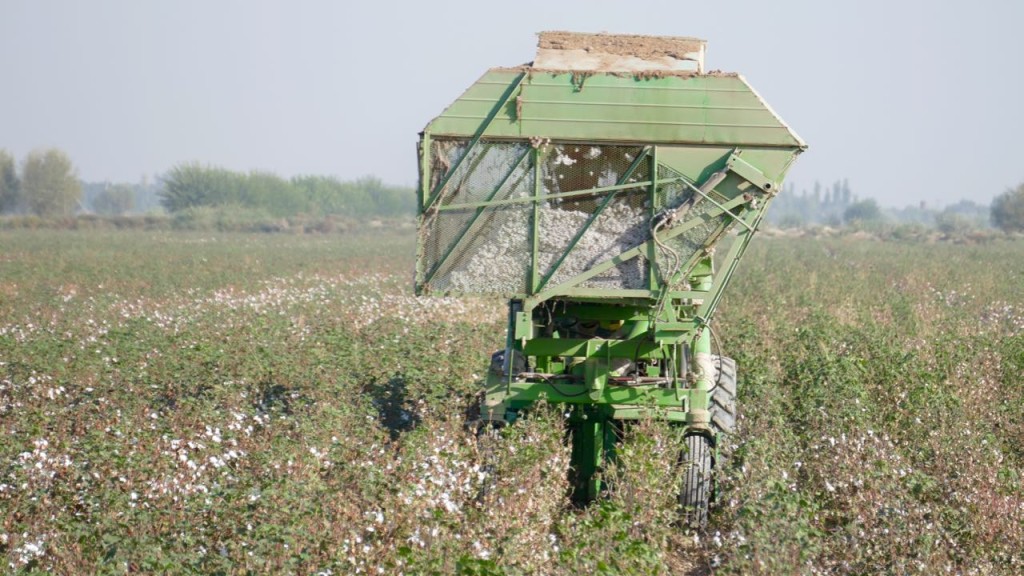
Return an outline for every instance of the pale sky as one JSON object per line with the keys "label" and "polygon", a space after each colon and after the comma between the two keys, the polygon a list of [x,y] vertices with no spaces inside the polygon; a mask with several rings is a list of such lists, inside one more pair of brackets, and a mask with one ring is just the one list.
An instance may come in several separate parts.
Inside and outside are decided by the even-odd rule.
{"label": "pale sky", "polygon": [[745,2],[529,0],[502,2],[439,0],[424,2],[279,0],[0,0],[0,145],[20,159],[32,148],[53,146],[67,151],[85,181],[133,181],[163,172],[179,162],[195,160],[236,170],[267,170],[288,177],[299,174],[333,175],[346,180],[373,174],[392,184],[413,185],[416,179],[415,145],[418,132],[489,67],[518,65],[533,59],[538,30],[698,36],[709,41],[707,68],[740,72],[810,145],[787,179],[799,189],[848,177],[854,193],[893,207],[924,201],[938,207],[966,198],[983,203],[1024,179],[1024,2],[988,0],[970,2],[877,0],[842,2],[783,0]]}

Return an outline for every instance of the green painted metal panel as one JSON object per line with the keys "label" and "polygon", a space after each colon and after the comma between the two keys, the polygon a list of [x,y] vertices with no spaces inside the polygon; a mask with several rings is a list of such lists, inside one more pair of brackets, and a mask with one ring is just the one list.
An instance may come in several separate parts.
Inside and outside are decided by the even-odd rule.
{"label": "green painted metal panel", "polygon": [[[728,158],[735,148],[729,147],[679,146],[661,146],[659,150],[659,161],[694,181],[703,181],[712,173],[725,167]],[[741,155],[747,162],[756,166],[763,174],[777,183],[781,183],[794,157],[794,150],[774,148],[744,148]]]}
{"label": "green painted metal panel", "polygon": [[645,405],[667,407],[682,407],[684,402],[680,396],[690,397],[696,390],[677,390],[648,386],[608,386],[602,389],[600,398],[596,400],[589,396],[585,385],[566,383],[555,384],[518,381],[514,381],[495,390],[488,390],[488,394],[500,402],[532,402],[543,397],[554,402],[591,404],[596,403],[602,404]]}
{"label": "green painted metal panel", "polygon": [[[489,71],[471,86],[438,117],[427,126],[426,131],[437,135],[454,136],[473,135],[509,86],[514,83],[522,71],[516,70],[495,69]],[[515,98],[514,96],[509,103],[494,119],[485,135],[491,137],[520,137]]]}
{"label": "green painted metal panel", "polygon": [[550,339],[542,339],[538,338],[530,340],[524,345],[523,352],[529,355],[558,357],[562,356],[577,357],[587,356],[584,352],[588,344],[597,341],[603,346],[602,352],[610,358],[627,358],[634,359],[639,357],[650,358],[660,358],[665,356],[659,345],[645,338],[638,338],[634,340],[607,340],[607,341],[566,338]]}
{"label": "green painted metal panel", "polygon": [[[641,77],[617,74],[577,74],[530,71],[517,96],[487,130],[485,137],[508,138],[537,136],[557,140],[608,141],[745,146],[779,146],[800,148],[805,145],[771,110],[740,76],[732,75],[708,75]],[[473,134],[500,96],[522,70],[495,69],[488,72],[426,128],[433,135],[464,136]]]}

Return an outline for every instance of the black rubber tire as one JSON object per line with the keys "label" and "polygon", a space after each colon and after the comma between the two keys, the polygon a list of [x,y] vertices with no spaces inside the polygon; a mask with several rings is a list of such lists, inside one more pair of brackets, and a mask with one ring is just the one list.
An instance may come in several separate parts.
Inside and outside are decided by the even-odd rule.
{"label": "black rubber tire", "polygon": [[734,431],[737,419],[737,365],[734,359],[723,356],[713,355],[712,360],[715,370],[714,381],[716,385],[712,392],[709,406],[711,425],[715,433],[729,435]]}
{"label": "black rubber tire", "polygon": [[702,529],[706,526],[708,518],[708,511],[712,490],[712,456],[713,450],[710,439],[704,436],[695,434],[686,437],[686,450],[680,459],[684,469],[682,484],[679,496],[679,501],[684,521],[687,526],[693,529]]}

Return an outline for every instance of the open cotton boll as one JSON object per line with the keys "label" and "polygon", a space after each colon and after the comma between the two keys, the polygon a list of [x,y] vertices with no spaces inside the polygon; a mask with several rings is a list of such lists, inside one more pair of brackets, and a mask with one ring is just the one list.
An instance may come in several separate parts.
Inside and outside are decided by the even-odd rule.
{"label": "open cotton boll", "polygon": [[[523,293],[529,278],[532,210],[517,210],[501,217],[505,220],[448,275],[449,288],[461,292],[499,294]],[[568,280],[615,256],[648,240],[646,211],[620,202],[611,204],[592,222],[546,286],[551,287]],[[576,210],[566,210],[546,204],[539,209],[540,235],[538,239],[538,267],[542,275],[547,275],[589,219],[590,214]],[[612,289],[621,288],[641,288],[646,284],[642,259],[632,259],[582,284],[587,287]]]}

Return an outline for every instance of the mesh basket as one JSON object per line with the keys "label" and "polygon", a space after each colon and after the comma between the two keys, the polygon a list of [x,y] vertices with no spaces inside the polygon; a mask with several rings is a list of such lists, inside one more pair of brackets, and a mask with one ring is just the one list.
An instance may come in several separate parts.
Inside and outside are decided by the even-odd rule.
{"label": "mesh basket", "polygon": [[[441,207],[488,202],[494,205],[439,211],[424,228],[424,263],[427,270],[434,271],[430,286],[434,291],[503,294],[512,294],[524,292],[531,262],[529,229],[531,212],[529,203],[509,204],[493,204],[509,200],[529,197],[533,190],[533,166],[528,143],[480,143],[452,175],[439,202]],[[444,177],[440,170],[456,164],[465,152],[466,143],[459,141],[438,141],[433,144],[434,186]]]}
{"label": "mesh basket", "polygon": [[[435,210],[425,216],[421,230],[423,280],[432,292],[520,296],[564,284],[595,266],[648,241],[654,210],[651,205],[650,168],[642,146],[553,143],[535,151],[528,142],[480,142],[469,151],[465,140],[435,140],[431,149],[431,180],[435,190],[451,171]],[[678,208],[684,221],[716,208],[679,180],[684,176],[666,166],[658,166],[658,180],[674,180],[657,186],[657,207]],[[715,240],[716,232],[728,217],[721,215],[704,221],[660,246],[656,257],[666,259],[668,268],[677,267]],[[577,284],[584,289],[648,289],[651,266],[644,255],[629,260]],[[537,234],[534,252],[534,230]]]}
{"label": "mesh basket", "polygon": [[[538,259],[543,278],[550,277],[546,287],[563,283],[609,258],[635,247],[647,240],[649,216],[648,188],[644,186],[620,191],[576,195],[551,200],[543,206],[540,214],[542,235],[540,241]],[[644,149],[639,146],[623,146],[562,144],[552,146],[542,165],[542,178],[546,193],[559,194],[646,181],[649,177],[649,162],[640,162],[630,174],[626,175]],[[646,287],[646,266],[642,259],[633,259],[582,283],[583,288],[630,289]]]}
{"label": "mesh basket", "polygon": [[[676,179],[677,181],[664,184],[658,189],[664,207],[677,209],[676,220],[687,221],[696,218],[703,217],[711,211],[716,209],[715,205],[694,192],[693,188],[678,180],[684,178],[682,174],[665,166],[658,166],[658,179]],[[727,223],[728,216],[723,213],[715,217],[704,218],[701,223],[666,242],[670,249],[678,255],[681,264],[713,243],[715,239],[715,233],[722,225]],[[711,196],[719,203],[727,201],[725,197],[711,191]]]}

